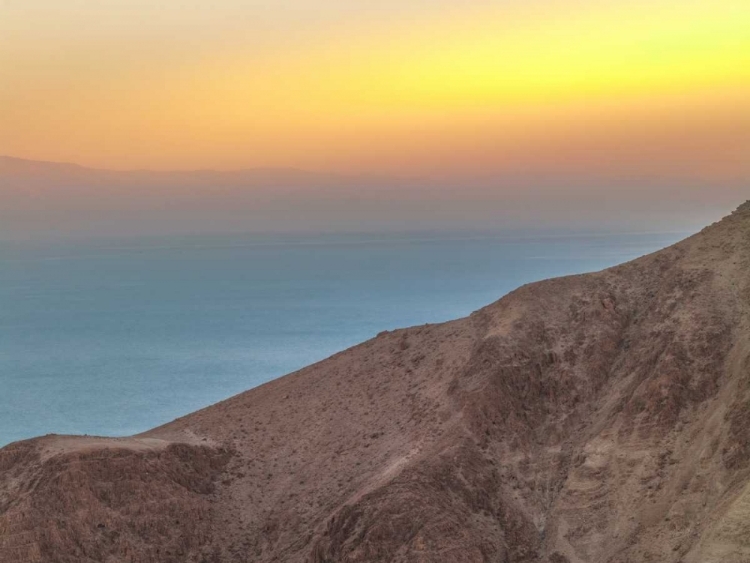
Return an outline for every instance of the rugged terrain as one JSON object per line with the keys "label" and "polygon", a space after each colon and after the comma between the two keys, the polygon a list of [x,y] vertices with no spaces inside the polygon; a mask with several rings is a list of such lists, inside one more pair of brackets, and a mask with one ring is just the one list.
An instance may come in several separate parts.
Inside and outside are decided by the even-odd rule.
{"label": "rugged terrain", "polygon": [[750,202],[730,216],[671,248],[602,272],[545,281],[525,286],[465,319],[389,332],[322,362],[141,435],[125,439],[48,436],[0,449],[0,563],[52,562],[482,562],[617,563],[632,562],[735,563],[750,562]]}

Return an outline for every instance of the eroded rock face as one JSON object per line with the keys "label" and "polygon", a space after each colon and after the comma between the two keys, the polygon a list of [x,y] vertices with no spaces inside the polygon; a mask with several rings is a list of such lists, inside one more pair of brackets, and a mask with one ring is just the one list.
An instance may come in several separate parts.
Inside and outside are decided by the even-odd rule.
{"label": "eroded rock face", "polygon": [[35,561],[418,562],[747,562],[750,558],[750,207],[747,203],[729,217],[672,248],[602,272],[547,281],[523,287],[463,320],[390,332],[288,376],[124,442],[52,437],[12,445],[0,451],[0,563]]}
{"label": "eroded rock face", "polygon": [[171,444],[159,449],[137,450],[113,443],[111,447],[87,449],[85,443],[68,445],[68,451],[49,457],[44,456],[42,443],[24,442],[12,445],[0,451],[0,466],[4,471],[4,485],[0,493],[0,532],[3,561],[76,562],[115,561],[174,562],[202,559],[199,555],[210,555],[212,507],[210,498],[215,489],[215,480],[222,472],[230,456],[226,451],[182,444]]}

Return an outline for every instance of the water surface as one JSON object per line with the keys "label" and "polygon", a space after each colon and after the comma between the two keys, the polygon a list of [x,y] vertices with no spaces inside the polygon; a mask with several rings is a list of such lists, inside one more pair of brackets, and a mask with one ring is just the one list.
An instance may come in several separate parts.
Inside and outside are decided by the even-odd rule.
{"label": "water surface", "polygon": [[584,234],[527,232],[507,233],[446,233],[342,235],[247,235],[21,243],[0,243],[0,444],[51,432],[110,435],[125,435],[140,432],[319,360],[388,329],[443,321],[469,314],[524,283],[554,276],[597,270],[657,250],[682,238],[686,233]]}

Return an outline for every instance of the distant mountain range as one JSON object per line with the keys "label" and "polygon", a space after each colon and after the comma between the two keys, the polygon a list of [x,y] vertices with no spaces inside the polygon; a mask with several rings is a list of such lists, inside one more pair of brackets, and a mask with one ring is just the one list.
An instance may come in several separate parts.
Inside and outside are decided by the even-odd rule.
{"label": "distant mountain range", "polygon": [[690,229],[715,219],[736,194],[726,188],[706,205],[703,186],[661,187],[611,190],[600,185],[583,185],[564,178],[535,177],[532,171],[518,177],[475,177],[458,180],[340,175],[281,168],[264,168],[236,171],[118,171],[91,169],[72,164],[40,162],[0,156],[0,238],[81,235],[121,235],[291,231],[401,231],[447,229],[456,230],[526,228],[551,228],[579,230]]}
{"label": "distant mountain range", "polygon": [[[412,182],[401,179],[385,179],[328,174],[281,168],[263,168],[234,171],[119,171],[92,169],[73,164],[42,162],[0,156],[0,199],[4,204],[0,209],[0,234],[7,231],[60,233],[131,234],[174,232],[199,232],[299,230],[356,229],[373,224],[389,224],[377,215],[397,202],[399,193],[414,186]],[[335,216],[342,209],[354,214],[353,219]]]}
{"label": "distant mountain range", "polygon": [[[232,171],[199,170],[177,171],[160,171],[138,170],[119,171],[89,168],[75,164],[28,160],[4,156],[0,156],[0,176],[5,181],[32,181],[36,179],[40,181],[49,181],[63,185],[79,183],[94,184],[101,182],[116,186],[122,183],[150,183],[167,186],[174,182],[183,183],[229,186],[266,186],[270,185],[297,186],[301,183],[312,185],[341,185],[353,179],[344,176],[311,172],[289,168],[260,168]],[[365,181],[362,177],[356,181]]]}

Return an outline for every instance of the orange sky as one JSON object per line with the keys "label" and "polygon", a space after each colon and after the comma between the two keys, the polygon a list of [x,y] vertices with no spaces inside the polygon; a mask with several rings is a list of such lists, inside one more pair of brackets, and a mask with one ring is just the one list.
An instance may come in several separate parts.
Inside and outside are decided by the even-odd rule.
{"label": "orange sky", "polygon": [[67,161],[100,168],[227,169],[279,166],[338,172],[437,177],[568,174],[592,179],[641,177],[734,184],[750,178],[750,3],[745,0],[637,0],[633,1],[545,0],[459,3],[385,0],[371,5],[333,0],[271,0],[196,2],[10,0],[0,4],[0,154],[40,160]]}

